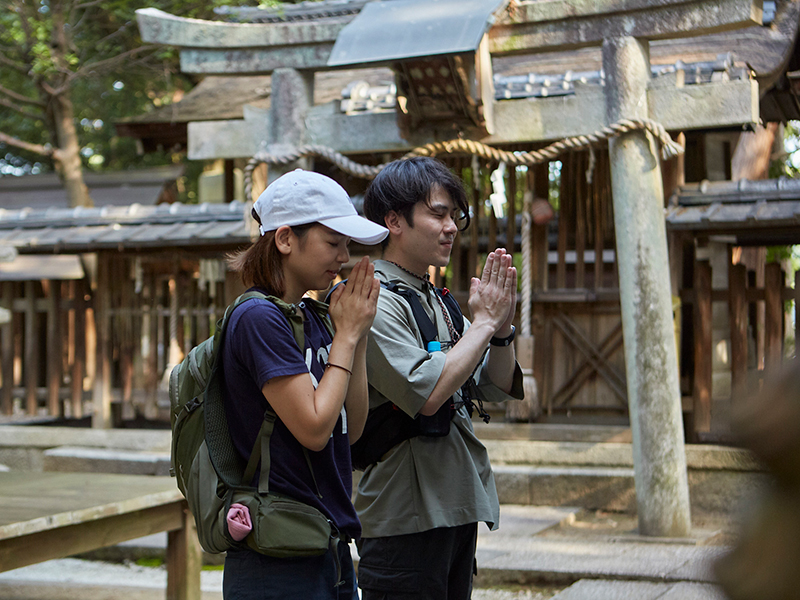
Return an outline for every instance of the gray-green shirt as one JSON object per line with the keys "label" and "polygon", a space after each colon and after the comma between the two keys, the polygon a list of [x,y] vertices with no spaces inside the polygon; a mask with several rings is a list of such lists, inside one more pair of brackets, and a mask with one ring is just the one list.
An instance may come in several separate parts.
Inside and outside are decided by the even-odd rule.
{"label": "gray-green shirt", "polygon": [[[452,420],[449,435],[442,437],[415,437],[401,443],[386,454],[380,462],[367,468],[358,485],[355,506],[362,523],[362,535],[367,538],[399,535],[483,521],[492,529],[496,529],[499,517],[499,503],[487,451],[475,435],[467,408],[461,406]],[[409,304],[403,297],[381,287],[377,313],[368,339],[367,368],[371,409],[390,400],[410,416],[416,416],[427,400],[442,373],[447,349],[430,353],[425,349]],[[376,274],[383,282],[395,282],[418,293],[423,307],[437,326],[440,341],[451,341],[445,320],[431,284],[415,278],[387,261],[379,260],[375,262]],[[495,386],[484,373],[482,364],[474,375],[483,401],[495,402],[522,397],[522,375],[520,367],[516,364],[512,389],[508,395]],[[465,318],[465,330],[470,326]]]}

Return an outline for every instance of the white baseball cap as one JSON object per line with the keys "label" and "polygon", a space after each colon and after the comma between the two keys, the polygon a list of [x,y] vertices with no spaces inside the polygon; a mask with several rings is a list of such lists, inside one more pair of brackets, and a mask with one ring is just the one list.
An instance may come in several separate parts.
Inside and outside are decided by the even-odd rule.
{"label": "white baseball cap", "polygon": [[319,173],[297,169],[283,175],[271,183],[255,202],[254,208],[261,222],[259,229],[261,236],[282,226],[293,226],[317,222],[359,243],[370,245],[380,243],[388,234],[388,229],[358,215],[347,192],[334,180]]}

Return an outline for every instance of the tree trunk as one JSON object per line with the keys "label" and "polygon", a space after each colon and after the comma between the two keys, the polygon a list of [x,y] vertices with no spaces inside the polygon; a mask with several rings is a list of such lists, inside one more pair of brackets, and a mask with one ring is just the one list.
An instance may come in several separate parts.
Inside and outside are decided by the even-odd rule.
{"label": "tree trunk", "polygon": [[70,207],[84,206],[91,207],[93,203],[83,178],[82,167],[79,153],[80,147],[74,122],[73,106],[66,93],[51,96],[59,149],[57,161],[62,180],[68,196]]}
{"label": "tree trunk", "polygon": [[[54,156],[71,207],[85,206],[92,207],[93,203],[83,177],[80,155],[80,146],[74,122],[74,109],[69,95],[70,88],[63,78],[58,82],[51,82],[49,96],[57,138],[58,153]],[[53,38],[51,42],[51,50],[55,64],[65,73],[68,69],[68,62],[65,58],[70,46],[67,37],[67,26],[65,20],[65,7],[62,2],[58,1],[51,4],[53,19]]]}

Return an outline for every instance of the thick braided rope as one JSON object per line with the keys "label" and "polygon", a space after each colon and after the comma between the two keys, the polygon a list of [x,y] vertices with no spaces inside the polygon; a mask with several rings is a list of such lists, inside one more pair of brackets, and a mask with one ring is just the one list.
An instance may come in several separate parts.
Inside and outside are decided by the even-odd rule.
{"label": "thick braided rope", "polygon": [[[683,153],[683,148],[673,141],[662,125],[649,119],[625,119],[587,135],[573,136],[554,143],[540,150],[525,152],[511,152],[492,147],[475,141],[459,139],[432,143],[413,149],[403,157],[426,156],[430,157],[443,154],[469,154],[514,166],[528,166],[554,159],[566,151],[580,149],[635,130],[647,130],[661,143],[661,153],[664,160],[668,159]],[[322,157],[334,164],[347,173],[363,179],[373,179],[388,163],[375,166],[361,165],[329,147],[318,145],[303,145],[291,152],[280,155],[260,152],[250,159],[244,171],[245,183],[245,197],[250,199],[252,191],[252,171],[260,164],[286,164],[313,155]]]}
{"label": "thick braided rope", "polygon": [[362,165],[350,159],[329,147],[311,144],[301,146],[286,154],[276,155],[265,152],[259,152],[249,160],[244,170],[245,186],[245,198],[251,198],[252,190],[252,173],[257,166],[262,163],[284,165],[309,156],[319,156],[334,164],[345,172],[361,179],[373,179],[385,165],[372,166]]}

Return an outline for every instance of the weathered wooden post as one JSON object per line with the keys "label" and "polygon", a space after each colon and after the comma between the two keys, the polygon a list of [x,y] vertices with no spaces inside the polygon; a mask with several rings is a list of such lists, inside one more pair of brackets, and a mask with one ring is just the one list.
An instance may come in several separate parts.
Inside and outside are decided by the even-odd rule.
{"label": "weathered wooden post", "polygon": [[[657,143],[648,132],[640,129],[609,140],[616,240],[630,419],[632,432],[639,529],[645,535],[683,537],[690,533],[691,523],[679,384],[673,324],[661,171]],[[647,87],[650,76],[648,42],[625,36],[604,39],[602,47],[603,65],[607,77],[605,91],[608,121],[612,123],[624,119],[647,118]]]}
{"label": "weathered wooden post", "polygon": [[[268,143],[266,151],[271,154],[281,155],[294,149],[303,144],[305,140],[305,121],[309,108],[313,106],[314,73],[310,71],[303,71],[293,68],[277,68],[271,75],[271,103],[268,116]],[[302,159],[282,165],[269,165],[268,182],[272,182],[283,174],[296,168],[308,168],[308,159]]]}

